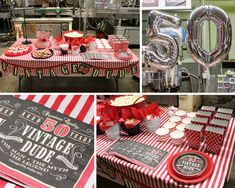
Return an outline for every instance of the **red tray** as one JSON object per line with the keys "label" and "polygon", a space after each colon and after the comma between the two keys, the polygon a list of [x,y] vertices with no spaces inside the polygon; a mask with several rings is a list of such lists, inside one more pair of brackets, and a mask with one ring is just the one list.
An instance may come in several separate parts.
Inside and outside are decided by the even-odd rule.
{"label": "red tray", "polygon": [[32,46],[29,46],[29,47],[28,51],[26,51],[22,53],[15,53],[17,54],[9,53],[7,50],[9,49],[5,49],[4,52],[5,55],[11,57],[15,57],[27,54],[32,51]]}
{"label": "red tray", "polygon": [[[202,152],[194,151],[196,150],[188,150],[190,151],[185,151],[177,153],[177,154],[170,157],[168,161],[167,169],[169,174],[175,181],[180,182],[186,184],[196,184],[205,180],[212,175],[214,169],[214,165],[211,158],[206,154]],[[205,170],[201,175],[194,178],[189,179],[188,177],[184,178],[184,177],[178,175],[173,166],[174,162],[175,159],[180,155],[184,154],[186,153],[195,153],[202,156],[206,159],[207,166]]]}

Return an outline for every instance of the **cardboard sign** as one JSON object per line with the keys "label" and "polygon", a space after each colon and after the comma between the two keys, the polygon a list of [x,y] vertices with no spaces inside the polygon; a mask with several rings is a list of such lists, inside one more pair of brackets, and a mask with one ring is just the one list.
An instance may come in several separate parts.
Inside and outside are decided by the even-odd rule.
{"label": "cardboard sign", "polygon": [[157,148],[133,141],[129,140],[119,140],[116,142],[106,151],[107,153],[117,155],[115,156],[123,158],[126,160],[138,165],[155,169],[159,164],[165,157],[167,154],[167,152]]}
{"label": "cardboard sign", "polygon": [[89,168],[92,168],[88,165],[94,152],[94,133],[93,126],[86,124],[75,119],[71,118],[33,102],[21,100],[10,96],[0,96],[0,116],[1,120],[0,131],[0,172],[6,174],[23,183],[32,187],[41,187],[39,188],[50,187],[62,188],[69,187],[79,187],[79,183],[84,172]]}

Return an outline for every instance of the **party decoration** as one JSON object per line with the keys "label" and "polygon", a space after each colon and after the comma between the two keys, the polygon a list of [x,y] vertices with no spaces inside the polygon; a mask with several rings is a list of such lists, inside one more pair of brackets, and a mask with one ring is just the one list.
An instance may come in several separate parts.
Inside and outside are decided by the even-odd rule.
{"label": "party decoration", "polygon": [[[231,47],[232,37],[232,28],[230,19],[226,13],[226,12],[219,8],[215,6],[202,6],[194,10],[191,14],[188,23],[187,28],[188,32],[187,41],[188,50],[195,61],[205,67],[210,67],[220,62],[225,59],[228,54]],[[202,48],[201,43],[201,39],[202,25],[204,21],[212,21],[216,25],[217,31],[217,41],[214,49],[208,52]]]}
{"label": "party decoration", "polygon": [[168,69],[173,67],[176,63],[178,59],[179,53],[179,45],[175,39],[171,36],[163,33],[161,32],[160,27],[162,25],[166,26],[170,26],[176,29],[180,27],[181,25],[181,20],[177,17],[173,16],[157,11],[151,11],[149,14],[148,19],[147,34],[150,41],[148,45],[148,49],[146,53],[146,55],[149,61],[154,68],[161,69]]}
{"label": "party decoration", "polygon": [[105,69],[98,67],[92,66],[86,63],[68,63],[49,68],[32,68],[34,67],[22,68],[21,66],[15,65],[10,65],[2,61],[1,64],[1,68],[3,72],[11,72],[15,76],[21,75],[25,77],[30,77],[36,75],[41,80],[43,76],[48,75],[51,77],[56,77],[61,75],[61,74],[65,76],[68,75],[76,75],[80,74],[85,75],[90,75],[93,77],[103,76],[109,79],[113,77],[115,74],[120,79],[125,77],[128,72],[132,73],[133,75],[137,74],[138,70],[138,66],[137,65],[133,65],[129,67],[116,68],[112,69]]}

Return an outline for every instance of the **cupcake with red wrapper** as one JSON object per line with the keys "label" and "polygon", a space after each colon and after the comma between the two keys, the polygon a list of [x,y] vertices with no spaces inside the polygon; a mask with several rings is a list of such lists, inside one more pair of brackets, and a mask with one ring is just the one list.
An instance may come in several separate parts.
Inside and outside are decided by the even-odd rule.
{"label": "cupcake with red wrapper", "polygon": [[224,136],[225,130],[222,128],[218,128],[210,126],[208,126],[207,128],[206,126],[205,133],[205,137],[206,151],[217,154],[220,152],[221,148],[222,144],[223,146]]}
{"label": "cupcake with red wrapper", "polygon": [[185,133],[186,139],[188,142],[189,147],[197,149],[199,149],[202,139],[202,135],[203,127],[202,125],[190,124],[192,123],[185,125]]}
{"label": "cupcake with red wrapper", "polygon": [[165,142],[169,140],[169,133],[170,133],[169,129],[165,128],[161,128],[157,129],[155,133],[156,133],[158,141],[163,142]]}
{"label": "cupcake with red wrapper", "polygon": [[183,144],[185,137],[185,135],[183,131],[176,130],[170,133],[171,143],[174,145],[179,146]]}
{"label": "cupcake with red wrapper", "polygon": [[164,128],[169,129],[170,132],[175,130],[176,124],[175,122],[171,122],[170,121],[166,122],[163,126]]}

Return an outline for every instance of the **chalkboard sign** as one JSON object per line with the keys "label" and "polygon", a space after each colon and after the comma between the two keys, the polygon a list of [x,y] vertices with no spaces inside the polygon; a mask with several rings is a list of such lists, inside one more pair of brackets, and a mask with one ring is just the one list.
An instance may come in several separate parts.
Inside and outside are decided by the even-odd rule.
{"label": "chalkboard sign", "polygon": [[106,152],[115,155],[135,164],[139,164],[138,165],[155,169],[164,158],[167,154],[167,152],[157,148],[140,143],[134,141],[128,140],[119,140],[113,144]]}
{"label": "chalkboard sign", "polygon": [[91,168],[94,165],[89,165],[94,151],[94,133],[93,126],[84,123],[69,117],[33,102],[23,100],[10,96],[0,96],[0,167],[2,173],[7,174],[13,178],[31,187],[38,187],[42,188],[46,187],[67,188],[74,188],[81,187],[81,181],[84,181],[84,172]]}

